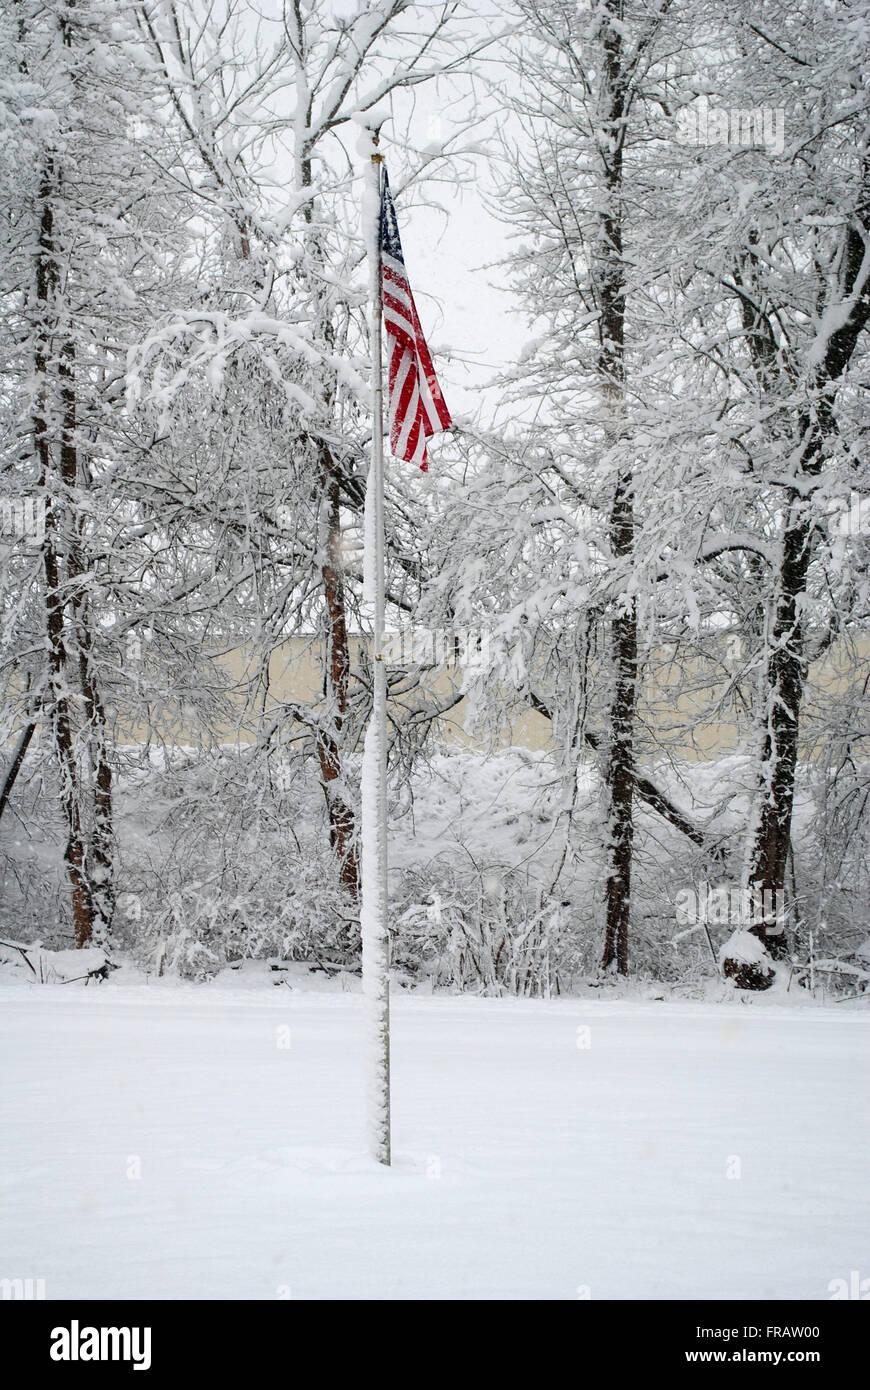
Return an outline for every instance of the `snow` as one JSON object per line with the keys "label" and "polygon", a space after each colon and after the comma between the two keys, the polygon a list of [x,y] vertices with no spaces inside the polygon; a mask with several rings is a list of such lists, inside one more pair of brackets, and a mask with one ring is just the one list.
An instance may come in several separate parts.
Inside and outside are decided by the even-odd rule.
{"label": "snow", "polygon": [[331,980],[331,992],[269,987],[262,972],[231,974],[212,986],[125,983],[123,969],[100,987],[2,985],[2,1241],[5,1275],[45,1277],[47,1298],[578,1298],[774,1298],[827,1299],[829,1281],[868,1267],[868,1199],[864,1158],[870,1137],[868,1020],[855,1006],[810,1008],[591,1000],[524,1001],[401,995],[393,1003],[394,1168],[385,1169],[367,1157],[364,1142],[360,995]]}
{"label": "snow", "polygon": [[37,943],[10,943],[2,942],[2,954],[7,963],[10,957],[21,971],[29,973],[31,978],[35,976],[41,983],[70,983],[87,978],[106,968],[106,956],[103,950],[96,947],[55,951],[44,949]]}
{"label": "snow", "polygon": [[763,944],[758,937],[748,930],[738,930],[733,933],[721,947],[719,953],[720,964],[724,959],[730,959],[738,963],[770,966],[771,959]]}
{"label": "snow", "polygon": [[865,252],[851,292],[840,299],[836,299],[823,310],[816,327],[816,335],[807,352],[807,371],[814,371],[822,366],[832,339],[850,320],[870,278],[870,249],[865,248]]}
{"label": "snow", "polygon": [[359,127],[359,133],[356,144],[356,152],[363,158],[369,158],[379,150],[374,137],[384,124],[392,119],[392,111],[387,103],[382,103],[378,106],[369,110],[353,112],[350,118],[351,122]]}

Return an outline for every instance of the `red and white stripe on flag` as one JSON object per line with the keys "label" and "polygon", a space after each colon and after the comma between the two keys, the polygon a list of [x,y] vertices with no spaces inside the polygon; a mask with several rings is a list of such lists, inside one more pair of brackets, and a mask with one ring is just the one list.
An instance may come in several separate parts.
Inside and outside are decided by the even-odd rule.
{"label": "red and white stripe on flag", "polygon": [[388,409],[392,455],[409,462],[417,462],[424,473],[428,469],[427,438],[450,427],[451,418],[438,382],[411,291],[404,263],[395,210],[384,168],[380,215],[380,245],[382,306],[389,353],[388,376]]}

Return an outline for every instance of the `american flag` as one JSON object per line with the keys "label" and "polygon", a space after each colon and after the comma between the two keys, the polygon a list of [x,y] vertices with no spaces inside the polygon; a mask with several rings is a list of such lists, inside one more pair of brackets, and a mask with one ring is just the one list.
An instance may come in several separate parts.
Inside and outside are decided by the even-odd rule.
{"label": "american flag", "polygon": [[383,168],[380,214],[380,244],[382,304],[389,351],[389,415],[391,450],[393,455],[409,462],[417,462],[424,473],[428,469],[427,438],[450,427],[451,418],[439,386],[411,291],[405,267],[395,210],[385,167]]}

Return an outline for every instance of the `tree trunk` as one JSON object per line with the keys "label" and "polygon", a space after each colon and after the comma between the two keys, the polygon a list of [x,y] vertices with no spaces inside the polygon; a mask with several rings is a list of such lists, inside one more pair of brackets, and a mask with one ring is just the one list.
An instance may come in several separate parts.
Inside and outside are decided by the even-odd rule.
{"label": "tree trunk", "polygon": [[0,791],[0,819],[5,811],[34,733],[36,729],[36,722],[31,722],[24,729],[19,740],[18,747],[14,755]]}
{"label": "tree trunk", "polygon": [[343,782],[340,740],[346,714],[350,663],[341,554],[340,487],[329,452],[324,448],[322,452],[322,477],[327,509],[327,532],[326,557],[321,568],[327,615],[327,634],[324,675],[325,717],[318,729],[317,748],[330,828],[330,841],[338,859],[342,883],[356,900],[359,896],[359,867],[355,839],[355,817]]}
{"label": "tree trunk", "polygon": [[[33,357],[37,390],[33,421],[34,447],[40,470],[40,486],[46,498],[43,551],[48,655],[47,696],[42,705],[49,717],[61,778],[61,798],[67,830],[64,858],[71,890],[75,946],[84,947],[110,926],[113,900],[112,865],[112,777],[105,735],[105,719],[93,665],[86,596],[79,584],[85,571],[82,560],[79,522],[75,517],[75,494],[79,483],[76,432],[75,350],[68,339],[60,350],[57,366],[60,423],[57,470],[52,462],[50,379],[52,342],[57,326],[58,279],[53,207],[58,184],[51,157],[47,158],[41,182],[41,205],[35,279],[37,322]],[[70,691],[78,685],[86,721],[88,753],[94,775],[91,816],[83,814],[88,787],[76,750]],[[60,557],[58,515],[71,516],[65,566]],[[70,641],[77,647],[78,660],[71,658]]]}
{"label": "tree trunk", "polygon": [[[86,723],[87,750],[92,780],[92,809],[86,868],[94,916],[94,934],[101,940],[110,929],[114,908],[112,788],[112,771],[108,753],[105,714],[94,667],[92,634],[90,625],[88,598],[81,581],[88,568],[84,556],[80,515],[74,511],[68,552],[67,576],[72,624],[78,654],[77,671]],[[58,365],[62,419],[60,452],[61,478],[65,494],[74,497],[79,483],[79,458],[76,438],[77,406],[75,379],[75,348],[68,341],[63,347]]]}
{"label": "tree trunk", "polygon": [[807,502],[794,492],[790,499],[790,515],[798,518],[787,527],[783,541],[779,591],[777,596],[772,641],[766,667],[767,719],[762,752],[763,781],[757,826],[751,853],[749,883],[754,892],[752,901],[769,904],[776,918],[771,922],[757,916],[750,929],[763,940],[773,957],[783,957],[786,947],[785,936],[777,909],[783,899],[790,840],[798,750],[799,723],[807,669],[804,638],[798,603],[805,589],[812,548],[811,525],[805,518]]}
{"label": "tree trunk", "polygon": [[[614,618],[612,628],[612,657],[614,669],[614,692],[610,710],[610,743],[604,774],[607,803],[608,871],[605,888],[605,941],[602,968],[607,969],[615,963],[618,974],[627,974],[633,838],[633,807],[635,780],[633,737],[637,698],[637,619],[635,602],[632,598],[625,613]],[[616,495],[623,503],[614,506],[613,530],[623,529],[626,533],[624,554],[631,554],[632,511],[629,491],[630,482],[627,476],[620,480]]]}
{"label": "tree trunk", "polygon": [[[622,235],[622,150],[626,104],[626,74],[622,60],[621,0],[607,0],[608,17],[604,22],[599,144],[604,168],[604,210],[601,216],[601,249],[597,280],[600,342],[598,364],[605,406],[610,416],[606,443],[618,449],[623,436],[621,421],[624,405],[625,276]],[[605,888],[605,936],[602,969],[615,968],[620,975],[628,972],[628,958],[635,779],[633,737],[637,695],[637,621],[635,601],[631,599],[612,621],[611,652],[614,675],[614,689],[610,707],[608,752],[604,768],[605,822],[607,833],[607,874]],[[620,461],[609,523],[611,550],[623,576],[627,573],[634,547],[633,479],[631,469]]]}

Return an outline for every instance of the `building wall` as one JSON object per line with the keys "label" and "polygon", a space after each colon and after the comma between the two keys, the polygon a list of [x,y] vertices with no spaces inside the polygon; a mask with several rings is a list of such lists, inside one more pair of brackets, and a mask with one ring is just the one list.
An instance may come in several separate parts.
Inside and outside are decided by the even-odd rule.
{"label": "building wall", "polygon": [[[646,665],[639,712],[638,748],[667,746],[675,756],[691,761],[710,759],[733,751],[745,733],[750,733],[748,687],[754,673],[741,673],[741,655],[724,648],[705,661],[677,662],[665,651],[654,652]],[[217,659],[231,687],[230,705],[237,713],[219,722],[217,733],[221,741],[253,742],[258,719],[278,717],[282,705],[316,703],[322,694],[323,644],[316,636],[297,636],[278,645],[270,655],[267,685],[250,653],[238,648]],[[807,720],[813,708],[854,688],[856,695],[870,675],[870,637],[853,644],[838,643],[812,668],[806,700]],[[535,752],[555,747],[550,722],[503,688],[504,717],[495,737],[497,746],[521,745]],[[467,697],[437,720],[437,731],[449,745],[480,746],[484,740]],[[425,670],[422,694],[445,701],[462,688],[463,669],[453,663]],[[147,732],[134,721],[127,722],[118,710],[119,742],[140,742]],[[195,722],[188,727],[165,734],[177,742],[196,743]],[[362,638],[351,639],[352,665],[360,660]],[[420,700],[419,690],[410,698]],[[589,682],[596,683],[593,669]]]}

